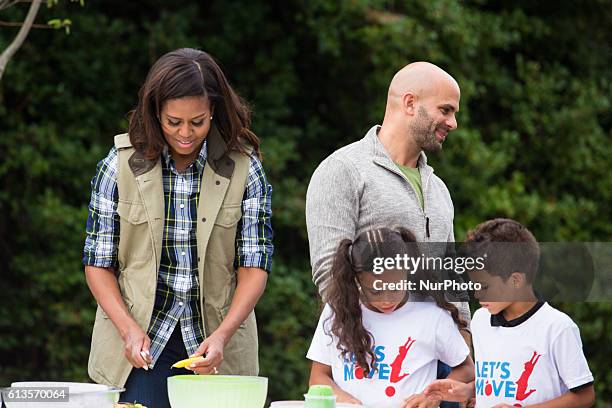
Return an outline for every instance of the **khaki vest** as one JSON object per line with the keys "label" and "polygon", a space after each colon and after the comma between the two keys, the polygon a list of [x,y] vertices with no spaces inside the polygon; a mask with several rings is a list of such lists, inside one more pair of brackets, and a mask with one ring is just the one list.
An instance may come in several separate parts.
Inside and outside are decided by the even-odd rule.
{"label": "khaki vest", "polygon": [[[197,211],[197,245],[201,308],[203,325],[206,336],[216,330],[228,312],[236,287],[236,272],[234,268],[236,229],[242,214],[242,202],[247,179],[250,160],[248,156],[237,152],[227,152],[226,144],[214,126],[209,133],[207,162],[203,172],[199,205]],[[120,233],[118,253],[119,270],[118,283],[124,301],[131,315],[146,333],[153,311],[162,244],[164,221],[164,199],[161,158],[156,161],[147,160],[132,147],[127,134],[115,136],[115,145],[118,150],[118,182],[119,201],[117,211],[120,218]],[[95,382],[119,387],[123,387],[133,367],[124,356],[124,344],[115,326],[98,305],[93,332],[88,368],[89,375]],[[255,315],[252,311],[229,342],[224,351],[224,360],[218,371],[223,374],[258,375],[258,345]]]}

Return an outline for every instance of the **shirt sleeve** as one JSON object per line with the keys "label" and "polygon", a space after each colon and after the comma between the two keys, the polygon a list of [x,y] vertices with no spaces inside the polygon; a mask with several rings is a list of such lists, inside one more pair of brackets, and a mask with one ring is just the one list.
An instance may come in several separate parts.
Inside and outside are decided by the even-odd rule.
{"label": "shirt sleeve", "polygon": [[568,389],[572,389],[593,382],[594,379],[584,355],[578,327],[574,324],[571,326],[563,329],[552,344],[552,357],[554,361],[561,379]]}
{"label": "shirt sleeve", "polygon": [[332,356],[335,350],[337,350],[331,332],[328,330],[330,326],[328,322],[331,315],[331,308],[327,305],[326,305],[320,317],[317,327],[307,354],[307,359],[327,365],[332,366]]}
{"label": "shirt sleeve", "polygon": [[444,310],[440,310],[441,314],[436,330],[436,354],[438,359],[451,367],[455,367],[461,364],[466,359],[469,354],[469,349],[459,331],[450,314]]}
{"label": "shirt sleeve", "polygon": [[263,269],[270,273],[272,269],[272,257],[274,250],[273,241],[273,231],[271,222],[272,210],[271,206],[272,192],[272,187],[267,179],[260,160],[255,156],[251,156],[248,178],[242,203],[242,217],[237,228],[236,247],[236,267],[253,267]]}
{"label": "shirt sleeve", "polygon": [[91,196],[86,227],[86,236],[82,264],[99,267],[117,267],[117,253],[120,223],[117,211],[118,201],[117,178],[118,161],[117,150],[113,146],[106,158],[99,162],[94,176],[91,183]]}
{"label": "shirt sleeve", "polygon": [[307,192],[306,203],[306,220],[313,279],[324,301],[326,300],[326,290],[329,283],[331,269],[334,255],[339,244],[344,239],[354,239],[356,231],[360,197],[358,180],[356,180],[357,169],[349,168],[350,164],[335,157],[330,157],[321,163],[312,176]]}

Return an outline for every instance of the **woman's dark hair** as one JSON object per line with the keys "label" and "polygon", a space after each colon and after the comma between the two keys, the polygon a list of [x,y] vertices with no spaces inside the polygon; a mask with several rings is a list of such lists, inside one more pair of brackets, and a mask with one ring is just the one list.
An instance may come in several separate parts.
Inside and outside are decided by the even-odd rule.
{"label": "woman's dark hair", "polygon": [[249,128],[251,121],[251,112],[247,105],[231,87],[221,69],[212,57],[204,51],[188,48],[183,48],[168,53],[159,58],[151,68],[144,83],[140,89],[137,107],[129,113],[129,135],[132,145],[148,159],[158,159],[166,143],[161,129],[160,116],[163,105],[168,100],[192,96],[202,96],[207,98],[214,113],[213,123],[226,143],[227,149],[247,153],[243,143],[250,145],[253,149],[253,153],[259,155],[259,139]]}
{"label": "woman's dark hair", "polygon": [[[381,228],[364,232],[358,235],[354,242],[348,239],[341,241],[335,255],[331,272],[331,280],[328,292],[328,302],[333,312],[331,320],[331,333],[338,338],[338,348],[345,360],[353,354],[357,366],[362,368],[366,374],[376,367],[372,364],[376,361],[373,349],[374,339],[371,333],[363,326],[358,277],[361,273],[373,273],[374,258],[380,257],[393,258],[398,254],[418,257],[416,239],[412,233],[406,229],[401,228],[394,230],[387,228]],[[439,307],[449,312],[452,318],[459,328],[464,328],[468,325],[460,319],[458,309],[446,300],[442,291],[411,291],[426,301],[434,300]],[[427,271],[419,270],[413,275],[413,279],[435,281],[439,280]]]}

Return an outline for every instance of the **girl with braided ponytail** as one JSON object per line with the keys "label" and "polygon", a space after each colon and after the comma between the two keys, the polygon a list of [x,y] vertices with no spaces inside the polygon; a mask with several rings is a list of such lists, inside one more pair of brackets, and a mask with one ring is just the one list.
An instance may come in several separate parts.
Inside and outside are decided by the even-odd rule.
{"label": "girl with braided ponytail", "polygon": [[425,271],[419,270],[412,274],[406,269],[384,269],[382,260],[399,256],[418,257],[416,238],[407,230],[382,228],[361,233],[354,241],[346,239],[339,244],[334,260],[329,295],[307,356],[312,362],[310,384],[326,384],[332,386],[339,402],[345,402],[380,408],[422,408],[437,407],[440,401],[434,401],[422,395],[423,388],[436,379],[438,359],[453,367],[450,378],[468,383],[473,377],[473,365],[468,348],[457,329],[466,325],[460,320],[457,309],[445,300],[442,292],[427,293],[418,290],[418,285],[408,286],[422,279],[434,279]]}

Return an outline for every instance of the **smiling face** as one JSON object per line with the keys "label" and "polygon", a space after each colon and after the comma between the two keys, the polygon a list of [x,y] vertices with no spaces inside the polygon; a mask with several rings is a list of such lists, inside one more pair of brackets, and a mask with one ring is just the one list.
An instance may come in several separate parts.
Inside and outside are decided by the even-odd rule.
{"label": "smiling face", "polygon": [[442,150],[442,145],[449,133],[457,128],[457,122],[455,116],[459,109],[460,92],[458,87],[453,82],[447,81],[443,81],[434,89],[429,91],[427,96],[422,99],[418,105],[417,113],[410,125],[410,131],[413,135],[415,140],[421,149],[427,152],[437,152]]}
{"label": "smiling face", "polygon": [[176,165],[179,170],[183,169],[193,162],[197,156],[206,137],[211,127],[212,116],[213,112],[207,99],[202,96],[191,96],[177,99],[171,99],[165,102],[162,108],[160,118],[162,131]]}

